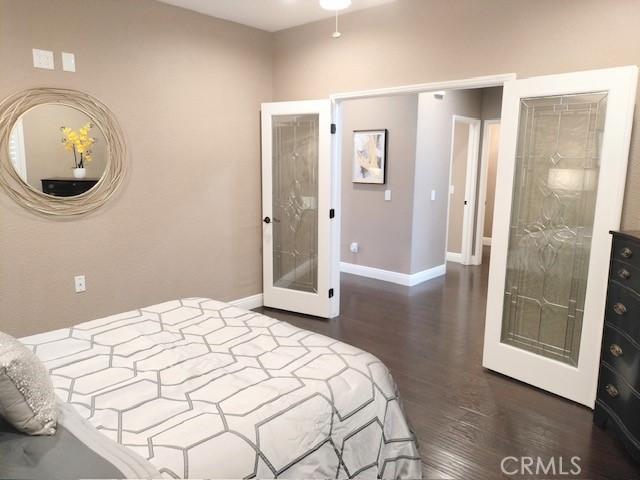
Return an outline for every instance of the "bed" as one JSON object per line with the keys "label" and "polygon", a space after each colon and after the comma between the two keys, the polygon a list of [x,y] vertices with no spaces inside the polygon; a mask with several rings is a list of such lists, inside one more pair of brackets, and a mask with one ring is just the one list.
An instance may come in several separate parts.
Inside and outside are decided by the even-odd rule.
{"label": "bed", "polygon": [[172,301],[21,339],[47,365],[58,396],[100,433],[144,459],[165,478],[421,478],[421,464],[415,439],[402,409],[395,383],[385,366],[372,355],[346,344],[228,304],[201,297]]}

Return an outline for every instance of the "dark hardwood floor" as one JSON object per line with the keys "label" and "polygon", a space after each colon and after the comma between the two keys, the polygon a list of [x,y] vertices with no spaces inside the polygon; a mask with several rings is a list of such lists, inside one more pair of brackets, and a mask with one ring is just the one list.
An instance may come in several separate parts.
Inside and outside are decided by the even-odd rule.
{"label": "dark hardwood floor", "polygon": [[[482,267],[465,267],[449,263],[446,276],[410,288],[346,274],[342,275],[341,317],[327,321],[265,308],[260,310],[266,314],[289,322],[297,326],[339,339],[375,354],[389,367],[398,385],[405,409],[418,438],[426,478],[437,479],[554,478],[605,479],[640,479],[640,466],[634,463],[611,433],[593,425],[591,410],[482,368],[481,364],[488,268],[487,258]],[[507,476],[501,473],[500,462],[506,456],[541,457],[546,464],[553,457],[562,457],[567,471],[571,457],[580,457],[581,474],[577,475]]]}

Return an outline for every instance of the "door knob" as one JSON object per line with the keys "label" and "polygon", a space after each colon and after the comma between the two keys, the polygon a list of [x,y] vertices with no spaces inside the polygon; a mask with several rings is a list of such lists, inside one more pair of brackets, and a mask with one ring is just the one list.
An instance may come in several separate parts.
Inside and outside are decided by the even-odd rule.
{"label": "door knob", "polygon": [[271,223],[271,218],[267,216],[263,220],[264,223],[269,224]]}

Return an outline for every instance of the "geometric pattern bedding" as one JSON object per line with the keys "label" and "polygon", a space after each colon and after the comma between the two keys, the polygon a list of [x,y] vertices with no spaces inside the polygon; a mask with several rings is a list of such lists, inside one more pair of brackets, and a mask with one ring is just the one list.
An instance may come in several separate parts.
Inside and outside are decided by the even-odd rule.
{"label": "geometric pattern bedding", "polygon": [[421,464],[415,440],[404,415],[394,382],[385,366],[372,355],[344,343],[253,312],[205,298],[177,300],[22,339],[48,367],[57,393],[102,433],[146,458],[167,478],[421,478]]}

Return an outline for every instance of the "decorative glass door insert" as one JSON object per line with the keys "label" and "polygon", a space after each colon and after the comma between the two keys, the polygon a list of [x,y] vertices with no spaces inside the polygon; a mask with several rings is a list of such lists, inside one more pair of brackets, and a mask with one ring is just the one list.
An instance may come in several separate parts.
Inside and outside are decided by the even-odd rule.
{"label": "decorative glass door insert", "polygon": [[601,145],[607,106],[607,92],[589,93],[521,99],[512,203],[501,341],[505,343],[576,366],[578,362],[584,306],[601,156]]}
{"label": "decorative glass door insert", "polygon": [[319,115],[315,114],[274,116],[272,120],[273,150],[273,281],[275,286],[285,288],[314,293],[318,293],[318,201],[318,165]]}

